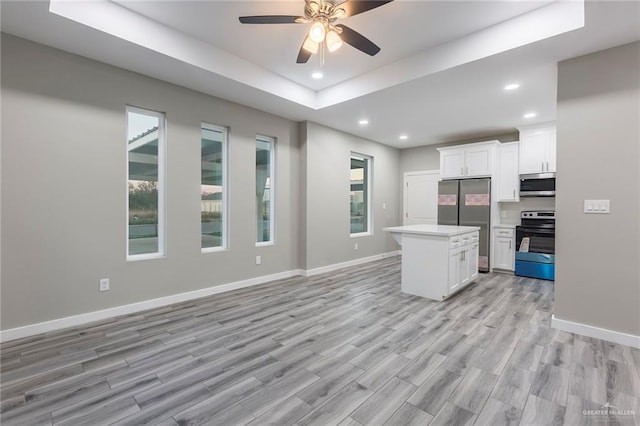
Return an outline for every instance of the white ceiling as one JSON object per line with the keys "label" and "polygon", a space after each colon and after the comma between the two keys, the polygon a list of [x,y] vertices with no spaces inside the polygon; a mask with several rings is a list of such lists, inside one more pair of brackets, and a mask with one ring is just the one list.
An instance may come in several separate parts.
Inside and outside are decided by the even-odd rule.
{"label": "white ceiling", "polygon": [[[582,1],[396,1],[342,21],[383,48],[374,58],[346,45],[335,53],[327,54],[323,68],[317,54],[305,65],[294,63],[308,24],[240,25],[238,16],[278,14],[303,15],[303,1],[113,1],[71,2],[55,0],[48,2],[1,2],[2,31],[299,121],[309,120],[372,140],[402,148],[507,133],[526,123],[555,120],[556,88],[556,62],[640,39],[640,2]],[[521,88],[509,93],[502,89],[508,82],[519,82]],[[310,73],[321,68],[326,77],[313,81]],[[537,111],[535,119],[523,119],[524,112]],[[370,125],[360,126],[357,120],[367,117]],[[405,141],[397,139],[402,132],[410,137]]]}
{"label": "white ceiling", "polygon": [[[296,56],[311,24],[243,25],[238,22],[238,16],[257,15],[303,15],[304,0],[296,0],[270,2],[218,1],[209,2],[197,1],[163,2],[160,8],[157,2],[147,1],[113,0],[120,5],[162,24],[215,46],[302,85],[315,90],[320,90],[441,44],[504,21],[541,6],[545,2],[425,2],[396,0],[395,2],[340,21],[368,37],[382,48],[381,52],[373,57],[361,53],[349,46],[326,55],[324,67],[318,54],[306,64],[295,64]],[[322,81],[312,80],[311,73],[322,68],[326,76]],[[456,16],[456,25],[451,25],[441,16]],[[417,15],[421,19],[406,19]]]}

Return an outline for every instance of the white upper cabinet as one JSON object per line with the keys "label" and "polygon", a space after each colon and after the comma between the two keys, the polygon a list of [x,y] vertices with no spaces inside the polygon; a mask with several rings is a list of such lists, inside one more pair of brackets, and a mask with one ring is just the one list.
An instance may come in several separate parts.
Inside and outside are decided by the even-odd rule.
{"label": "white upper cabinet", "polygon": [[498,159],[497,174],[497,202],[515,202],[519,201],[519,184],[520,184],[518,163],[519,163],[519,142],[503,143],[498,147],[497,154]]}
{"label": "white upper cabinet", "polygon": [[493,172],[492,165],[493,167],[493,160],[495,156],[495,145],[482,145],[480,146],[471,146],[465,150],[465,155],[466,163],[465,176],[490,176]]}
{"label": "white upper cabinet", "polygon": [[556,172],[556,131],[555,126],[552,131],[549,132],[548,143],[547,161],[548,161],[547,172]]}
{"label": "white upper cabinet", "polygon": [[440,174],[442,179],[464,176],[465,158],[465,150],[458,148],[445,149],[440,151]]}
{"label": "white upper cabinet", "polygon": [[442,179],[454,179],[491,176],[493,172],[495,154],[496,146],[500,143],[497,141],[483,142],[444,148],[438,148],[440,155],[440,170]]}
{"label": "white upper cabinet", "polygon": [[546,123],[547,124],[523,127],[519,128],[520,134],[519,161],[519,173],[524,174],[547,173],[556,172],[556,130],[554,124]]}

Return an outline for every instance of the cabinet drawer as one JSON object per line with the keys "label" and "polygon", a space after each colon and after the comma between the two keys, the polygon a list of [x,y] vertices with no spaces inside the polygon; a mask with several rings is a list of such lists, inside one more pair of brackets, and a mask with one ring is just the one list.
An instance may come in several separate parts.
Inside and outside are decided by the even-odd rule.
{"label": "cabinet drawer", "polygon": [[468,245],[477,242],[479,239],[479,232],[469,233],[449,238],[449,248],[451,249]]}
{"label": "cabinet drawer", "polygon": [[468,244],[473,242],[477,242],[479,239],[479,232],[475,232],[467,234],[466,234],[462,236],[462,239],[464,244]]}
{"label": "cabinet drawer", "polygon": [[495,228],[495,235],[499,237],[512,238],[513,238],[514,234],[514,229],[508,228]]}
{"label": "cabinet drawer", "polygon": [[460,247],[463,243],[462,236],[454,236],[456,237],[451,237],[449,240],[449,248],[455,248]]}

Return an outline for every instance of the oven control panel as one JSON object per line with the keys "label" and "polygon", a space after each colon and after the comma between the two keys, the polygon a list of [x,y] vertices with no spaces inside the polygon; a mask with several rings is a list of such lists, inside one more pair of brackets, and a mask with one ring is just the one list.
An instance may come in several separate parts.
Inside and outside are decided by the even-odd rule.
{"label": "oven control panel", "polygon": [[555,211],[522,211],[521,214],[521,218],[524,219],[555,219]]}

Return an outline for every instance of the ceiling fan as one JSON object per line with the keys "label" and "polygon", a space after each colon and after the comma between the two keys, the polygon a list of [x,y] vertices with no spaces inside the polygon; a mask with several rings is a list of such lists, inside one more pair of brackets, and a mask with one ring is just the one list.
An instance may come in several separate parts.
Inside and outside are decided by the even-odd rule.
{"label": "ceiling fan", "polygon": [[344,42],[371,56],[375,55],[381,50],[376,44],[356,31],[342,24],[336,24],[336,20],[360,14],[388,3],[394,0],[347,0],[339,4],[333,0],[305,0],[305,7],[304,16],[275,15],[257,16],[247,16],[239,17],[240,22],[244,24],[297,24],[312,23],[310,30],[301,47],[297,59],[296,63],[306,63],[313,54],[317,53],[320,45],[324,42],[328,51],[332,52],[341,47]]}

